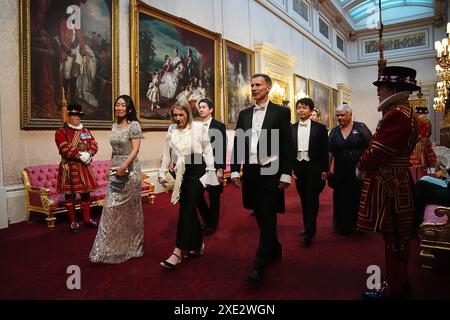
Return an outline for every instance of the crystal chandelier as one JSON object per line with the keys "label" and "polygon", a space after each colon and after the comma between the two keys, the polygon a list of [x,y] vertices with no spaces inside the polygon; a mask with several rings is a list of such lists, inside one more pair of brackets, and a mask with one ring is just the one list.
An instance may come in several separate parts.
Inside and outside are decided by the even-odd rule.
{"label": "crystal chandelier", "polygon": [[448,22],[446,31],[447,31],[448,38],[445,38],[440,41],[435,41],[435,48],[437,53],[436,62],[436,76],[439,80],[436,84],[437,97],[434,98],[433,107],[436,112],[443,112],[445,108],[447,102],[450,83],[450,58],[449,53],[450,49],[449,45],[450,39],[450,22]]}
{"label": "crystal chandelier", "polygon": [[420,89],[419,92],[417,94],[417,98],[415,99],[411,99],[410,102],[410,106],[417,112],[424,113],[428,113],[427,105],[428,105],[427,99],[423,98],[423,94]]}
{"label": "crystal chandelier", "polygon": [[277,81],[274,81],[271,91],[269,92],[269,96],[270,100],[277,104],[282,105],[285,100],[285,88],[280,85]]}

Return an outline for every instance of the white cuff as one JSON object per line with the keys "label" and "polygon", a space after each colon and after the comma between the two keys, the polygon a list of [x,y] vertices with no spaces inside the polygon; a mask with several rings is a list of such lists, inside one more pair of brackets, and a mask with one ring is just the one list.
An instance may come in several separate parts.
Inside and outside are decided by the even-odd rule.
{"label": "white cuff", "polygon": [[216,186],[219,185],[219,182],[215,172],[215,170],[208,170],[200,179],[200,181],[205,188],[208,185],[212,186]]}
{"label": "white cuff", "polygon": [[167,169],[161,169],[161,168],[157,171],[159,172],[158,174],[158,178],[165,178],[166,174],[168,171]]}
{"label": "white cuff", "polygon": [[238,172],[231,172],[230,178],[232,179],[235,178],[240,178],[240,173]]}
{"label": "white cuff", "polygon": [[282,174],[280,178],[280,182],[284,182],[290,184],[291,184],[291,176],[287,174]]}

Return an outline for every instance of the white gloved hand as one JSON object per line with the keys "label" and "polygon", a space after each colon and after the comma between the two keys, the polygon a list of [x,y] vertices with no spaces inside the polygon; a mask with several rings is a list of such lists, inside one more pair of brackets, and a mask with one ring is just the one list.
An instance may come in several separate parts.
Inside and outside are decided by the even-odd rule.
{"label": "white gloved hand", "polygon": [[364,171],[360,171],[358,167],[356,167],[355,174],[358,179],[362,180],[366,178],[366,173]]}
{"label": "white gloved hand", "polygon": [[89,153],[87,152],[80,152],[80,154],[81,154],[79,158],[82,163],[84,164],[88,164],[90,162],[91,158]]}

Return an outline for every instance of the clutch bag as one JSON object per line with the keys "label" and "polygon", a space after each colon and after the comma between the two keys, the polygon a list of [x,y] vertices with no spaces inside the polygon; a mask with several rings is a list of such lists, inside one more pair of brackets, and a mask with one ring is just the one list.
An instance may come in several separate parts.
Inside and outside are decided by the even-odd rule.
{"label": "clutch bag", "polygon": [[166,192],[170,192],[173,191],[175,183],[175,174],[174,172],[169,170],[166,174],[165,177],[163,186]]}

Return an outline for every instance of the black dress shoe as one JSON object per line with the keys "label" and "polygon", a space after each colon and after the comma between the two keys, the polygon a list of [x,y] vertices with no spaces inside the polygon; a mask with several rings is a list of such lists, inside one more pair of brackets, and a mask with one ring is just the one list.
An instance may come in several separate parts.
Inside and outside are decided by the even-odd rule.
{"label": "black dress shoe", "polygon": [[162,260],[160,263],[161,266],[169,270],[170,271],[174,270],[176,268],[181,264],[182,258],[178,255],[174,253],[172,253],[177,259],[177,263],[175,264],[173,264],[169,262],[166,260]]}
{"label": "black dress shoe", "polygon": [[204,254],[205,250],[205,245],[203,242],[202,245],[200,249],[196,250],[190,250],[187,255],[189,257],[193,257],[195,258],[200,256]]}
{"label": "black dress shoe", "polygon": [[75,234],[79,233],[79,224],[76,222],[72,222],[69,227],[69,231],[71,234]]}
{"label": "black dress shoe", "polygon": [[202,235],[209,235],[214,234],[216,230],[213,228],[209,227],[205,227],[202,233],[204,234]]}
{"label": "black dress shoe", "polygon": [[245,280],[251,282],[262,282],[264,279],[264,271],[261,269],[254,269],[244,277]]}
{"label": "black dress shoe", "polygon": [[362,295],[363,299],[368,300],[401,300],[407,298],[407,297],[410,292],[410,287],[407,282],[403,287],[402,293],[398,293],[392,292],[388,286],[383,287],[380,289],[373,289],[365,291]]}
{"label": "black dress shoe", "polygon": [[95,220],[91,219],[87,222],[83,222],[85,223],[82,225],[92,228],[98,228],[98,224]]}
{"label": "black dress shoe", "polygon": [[399,294],[394,293],[389,290],[385,290],[381,289],[382,290],[371,289],[373,290],[368,290],[363,293],[362,297],[366,300],[401,300],[405,299],[407,295],[403,293]]}
{"label": "black dress shoe", "polygon": [[305,235],[303,236],[301,241],[304,247],[310,247],[312,243],[312,238],[309,236]]}

